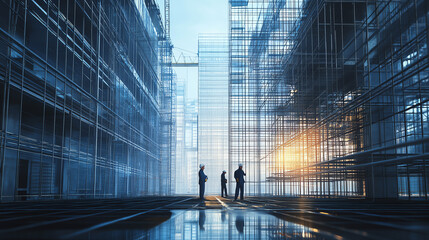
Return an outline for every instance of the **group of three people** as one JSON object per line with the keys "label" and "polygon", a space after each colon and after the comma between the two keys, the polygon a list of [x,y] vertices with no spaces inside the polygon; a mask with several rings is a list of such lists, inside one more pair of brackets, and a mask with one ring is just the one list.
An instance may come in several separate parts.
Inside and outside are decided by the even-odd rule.
{"label": "group of three people", "polygon": [[[239,167],[234,173],[234,177],[236,181],[236,188],[234,201],[235,199],[236,201],[240,192],[240,200],[243,200],[244,190],[244,176],[247,176],[246,175],[243,170],[243,166],[241,163],[237,165]],[[204,201],[205,183],[208,179],[204,172],[205,166],[204,164],[200,164],[199,177],[200,195],[200,199]],[[221,197],[225,192],[225,197],[227,197],[227,195],[228,197],[226,183],[227,185],[226,171],[224,170],[221,175]]]}

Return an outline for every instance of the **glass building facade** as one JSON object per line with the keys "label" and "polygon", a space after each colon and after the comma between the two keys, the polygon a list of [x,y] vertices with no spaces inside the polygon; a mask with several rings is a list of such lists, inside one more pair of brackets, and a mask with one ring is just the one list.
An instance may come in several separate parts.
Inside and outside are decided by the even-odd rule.
{"label": "glass building facade", "polygon": [[220,176],[223,170],[227,170],[227,176],[230,176],[229,183],[233,182],[233,175],[228,163],[228,61],[229,57],[228,50],[228,40],[227,35],[217,34],[199,34],[198,53],[199,74],[198,87],[199,91],[198,96],[198,162],[206,164],[205,174],[209,176],[209,180],[206,184],[206,193],[212,193],[219,194],[221,190],[220,180]]}
{"label": "glass building facade", "polygon": [[230,0],[230,128],[230,162],[246,162],[249,170],[256,175],[252,179],[258,184],[246,186],[251,193],[295,196],[409,199],[427,199],[429,179],[427,163],[429,146],[429,123],[428,119],[429,79],[428,47],[429,2],[424,0],[410,1],[358,1],[274,0],[268,1],[248,0]]}
{"label": "glass building facade", "polygon": [[177,100],[176,123],[176,138],[177,136],[175,165],[173,166],[175,174],[174,188],[176,194],[197,194],[198,186],[198,165],[197,161],[198,147],[198,137],[197,133],[198,127],[198,115],[197,100],[190,98],[187,89],[187,81],[182,78],[177,80]]}
{"label": "glass building facade", "polygon": [[184,176],[186,182],[185,184],[188,194],[198,194],[198,170],[199,172],[198,163],[198,119],[199,115],[198,108],[198,101],[195,99],[188,99],[185,106],[184,135],[184,152],[185,160],[178,164],[186,164],[186,168],[180,174],[180,176]]}
{"label": "glass building facade", "polygon": [[0,103],[1,201],[52,198],[95,198],[139,196],[149,194],[163,194],[169,191],[161,181],[170,176],[161,169],[161,118],[160,109],[166,89],[162,87],[160,49],[159,41],[162,37],[162,26],[156,4],[152,1],[132,0],[113,1],[60,0],[2,0],[0,4]]}
{"label": "glass building facade", "polygon": [[[292,44],[287,39],[287,33],[293,21],[297,21],[297,10],[300,1],[290,1],[282,0],[276,1],[254,0],[230,0],[229,28],[229,161],[232,168],[236,168],[238,163],[243,163],[246,174],[245,192],[249,194],[271,194],[272,160],[266,155],[273,150],[273,132],[271,128],[276,121],[272,118],[271,111],[267,111],[268,99],[276,99],[286,101],[287,96],[279,89],[288,87],[283,83],[281,74],[284,70],[282,63],[285,51]],[[278,82],[278,86],[272,86]],[[288,9],[284,8],[287,3]]]}
{"label": "glass building facade", "polygon": [[185,141],[184,143],[185,135],[185,110],[186,104],[185,100],[186,94],[186,88],[185,81],[178,79],[177,83],[176,92],[177,99],[176,102],[177,103],[176,110],[176,138],[177,142],[176,147],[176,157],[174,161],[174,166],[172,166],[174,171],[174,175],[178,177],[175,178],[174,184],[175,194],[181,194],[188,193],[187,180],[187,175],[183,176],[183,173],[187,168],[185,160]]}

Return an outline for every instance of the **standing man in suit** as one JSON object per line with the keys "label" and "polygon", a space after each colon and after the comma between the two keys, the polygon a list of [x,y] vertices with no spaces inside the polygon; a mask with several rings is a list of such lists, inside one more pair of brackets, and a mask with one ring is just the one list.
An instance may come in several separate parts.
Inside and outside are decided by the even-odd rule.
{"label": "standing man in suit", "polygon": [[234,201],[236,201],[238,197],[239,191],[240,193],[240,200],[242,200],[244,199],[243,194],[244,196],[244,176],[246,176],[246,175],[243,170],[242,171],[243,166],[240,162],[238,165],[239,167],[234,173],[234,177],[236,181],[236,188]]}
{"label": "standing man in suit", "polygon": [[225,176],[226,174],[226,170],[223,170],[222,174],[221,175],[221,196],[224,197],[223,195],[225,192],[225,197],[228,197],[226,184],[227,182],[227,180]]}
{"label": "standing man in suit", "polygon": [[200,164],[199,177],[200,193],[200,200],[204,200],[205,183],[208,179],[207,175],[204,174],[205,165],[204,164]]}

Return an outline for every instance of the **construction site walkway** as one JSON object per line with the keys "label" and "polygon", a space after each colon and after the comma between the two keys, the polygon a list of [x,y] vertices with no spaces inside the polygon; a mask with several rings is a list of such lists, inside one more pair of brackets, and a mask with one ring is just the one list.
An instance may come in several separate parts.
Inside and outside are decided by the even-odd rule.
{"label": "construction site walkway", "polygon": [[249,197],[242,201],[234,201],[230,198],[223,198],[219,196],[209,196],[206,201],[200,201],[194,197],[184,196],[182,197],[153,197],[122,199],[49,201],[31,201],[0,204],[0,237],[6,239],[429,239],[429,207],[427,202],[390,202],[384,201],[315,199],[287,198]]}

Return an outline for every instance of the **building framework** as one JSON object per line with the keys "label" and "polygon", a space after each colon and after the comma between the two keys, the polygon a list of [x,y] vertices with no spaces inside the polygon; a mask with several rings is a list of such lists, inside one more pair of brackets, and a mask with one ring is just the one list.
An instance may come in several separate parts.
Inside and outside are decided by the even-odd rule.
{"label": "building framework", "polygon": [[[52,198],[92,198],[125,197],[168,193],[168,180],[160,178],[164,159],[161,142],[166,136],[161,135],[162,120],[169,106],[162,107],[171,92],[163,82],[165,65],[169,58],[160,58],[160,43],[163,33],[158,10],[154,1],[130,0],[115,1],[65,0],[40,1],[36,0],[0,1],[0,105],[1,201]],[[165,63],[160,70],[160,62]]]}
{"label": "building framework", "polygon": [[[275,143],[272,126],[272,122],[275,122],[274,117],[271,113],[272,104],[267,100],[272,99],[282,100],[289,96],[283,94],[291,87],[281,82],[283,69],[282,60],[286,52],[292,43],[288,33],[297,19],[299,13],[300,1],[288,1],[282,0],[274,1],[255,0],[251,1],[230,1],[230,27],[229,46],[230,62],[229,71],[230,77],[229,88],[229,159],[230,169],[236,169],[238,163],[242,163],[247,173],[245,191],[251,194],[269,194],[273,193],[272,187],[274,183],[270,182],[275,162],[268,154]],[[272,89],[275,82],[278,89]]]}
{"label": "building framework", "polygon": [[[206,184],[207,193],[214,193],[219,194],[221,190],[220,180],[220,176],[223,170],[227,170],[227,176],[233,176],[232,170],[228,168],[228,69],[229,56],[228,51],[228,38],[226,34],[217,34],[200,34],[198,44],[198,106],[198,162],[206,164],[205,174],[209,176],[210,180]],[[229,188],[232,195],[231,188]]]}
{"label": "building framework", "polygon": [[258,184],[248,186],[250,193],[263,194],[329,197],[427,199],[429,182],[427,162],[429,145],[428,99],[429,95],[428,31],[429,9],[427,1],[329,1],[325,0],[291,1],[236,1],[230,0],[230,164],[243,161],[254,175],[250,181]]}
{"label": "building framework", "polygon": [[187,194],[198,194],[198,158],[198,103],[196,99],[189,98],[186,79],[178,78],[177,81],[177,89],[176,93],[177,99],[176,122],[176,137],[177,139],[175,165],[174,170],[175,171],[176,179],[174,183],[175,189],[175,193],[180,195]]}

